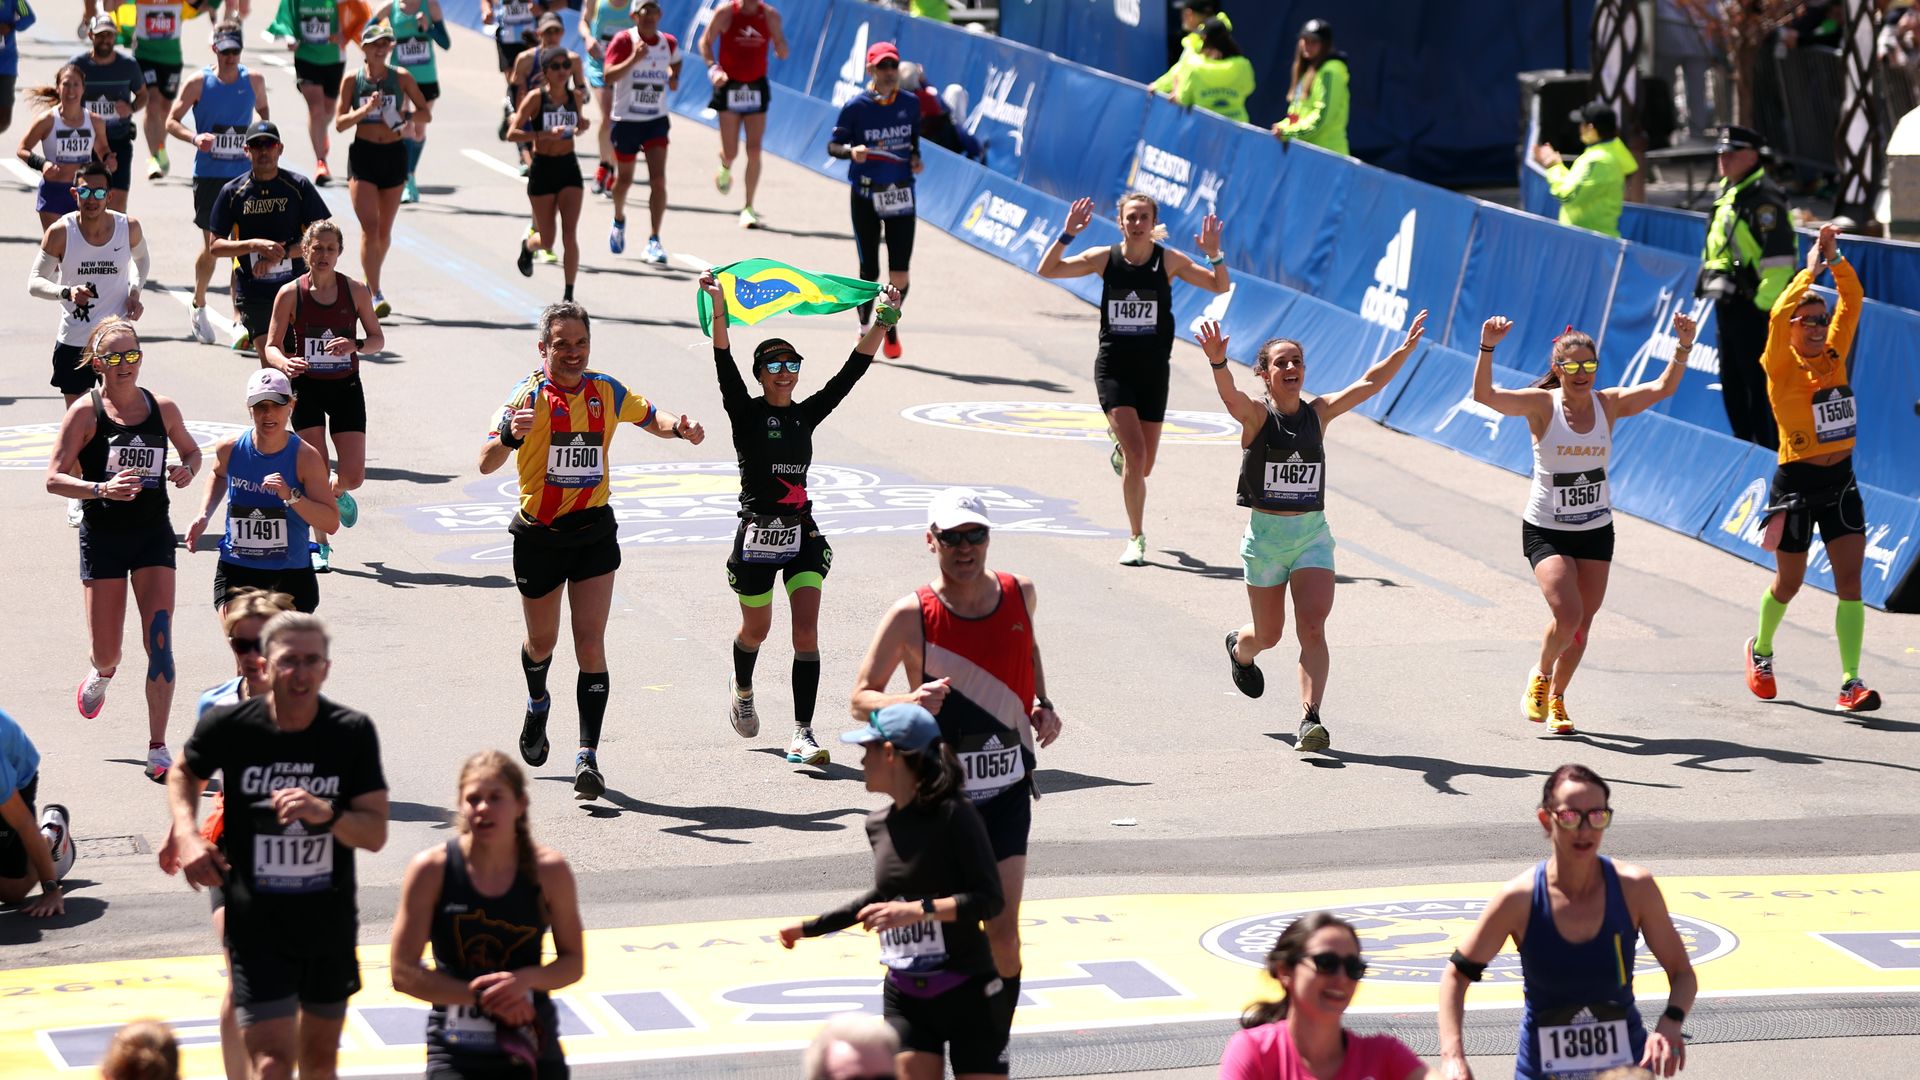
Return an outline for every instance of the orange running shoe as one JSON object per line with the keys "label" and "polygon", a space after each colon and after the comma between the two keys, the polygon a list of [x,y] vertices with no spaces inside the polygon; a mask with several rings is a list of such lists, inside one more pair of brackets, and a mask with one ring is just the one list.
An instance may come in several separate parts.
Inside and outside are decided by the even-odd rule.
{"label": "orange running shoe", "polygon": [[1867,712],[1877,710],[1882,702],[1877,692],[1867,688],[1862,680],[1855,678],[1845,682],[1839,692],[1837,702],[1840,708],[1849,712]]}
{"label": "orange running shoe", "polygon": [[1545,720],[1547,712],[1547,701],[1550,687],[1548,677],[1537,673],[1530,676],[1527,691],[1523,699],[1523,714],[1527,720],[1538,723]]}
{"label": "orange running shoe", "polygon": [[1549,704],[1548,730],[1553,734],[1560,735],[1574,734],[1575,726],[1567,714],[1563,695],[1552,695]]}
{"label": "orange running shoe", "polygon": [[1771,655],[1761,656],[1754,651],[1757,638],[1750,638],[1745,647],[1746,661],[1745,665],[1747,686],[1756,697],[1765,700],[1773,700],[1776,696],[1777,691],[1771,663],[1772,659]]}

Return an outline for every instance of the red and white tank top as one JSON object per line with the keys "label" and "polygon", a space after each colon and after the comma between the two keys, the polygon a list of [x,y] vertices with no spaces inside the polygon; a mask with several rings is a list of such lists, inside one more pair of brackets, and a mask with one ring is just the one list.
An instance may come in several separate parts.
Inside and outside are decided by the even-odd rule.
{"label": "red and white tank top", "polygon": [[1034,701],[1035,682],[1031,622],[1020,586],[1011,573],[995,572],[1001,595],[992,613],[975,619],[956,615],[929,585],[917,590],[924,637],[924,679],[950,679],[950,689],[937,716],[944,738],[956,749],[964,770],[966,795],[978,803],[1006,794],[1026,797],[1034,764],[1029,710]]}
{"label": "red and white tank top", "polygon": [[751,16],[742,12],[741,0],[732,0],[730,23],[719,40],[716,56],[719,66],[732,82],[752,82],[765,77],[768,69],[768,55],[771,44],[771,33],[767,6],[762,2]]}

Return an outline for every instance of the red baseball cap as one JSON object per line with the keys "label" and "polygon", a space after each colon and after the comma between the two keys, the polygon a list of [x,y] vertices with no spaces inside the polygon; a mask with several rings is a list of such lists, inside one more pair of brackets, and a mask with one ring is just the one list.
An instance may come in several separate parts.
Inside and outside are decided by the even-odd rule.
{"label": "red baseball cap", "polygon": [[866,65],[871,67],[884,59],[892,59],[896,61],[900,60],[900,55],[894,43],[882,41],[872,45],[866,53]]}

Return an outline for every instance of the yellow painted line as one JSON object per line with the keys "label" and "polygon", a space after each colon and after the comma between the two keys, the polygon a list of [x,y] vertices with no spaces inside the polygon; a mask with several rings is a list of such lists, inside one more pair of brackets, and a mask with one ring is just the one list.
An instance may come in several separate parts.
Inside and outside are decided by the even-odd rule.
{"label": "yellow painted line", "polygon": [[[1235,1016],[1249,1002],[1270,993],[1258,962],[1287,920],[1307,911],[1332,908],[1358,925],[1371,966],[1356,1011],[1431,1011],[1445,962],[1497,884],[1484,883],[1277,894],[1111,896],[1029,902],[1024,908],[1026,972],[1017,1032],[1209,1020]],[[655,1059],[798,1047],[826,1015],[852,1009],[879,1010],[880,974],[874,943],[857,930],[810,941],[789,954],[772,937],[783,918],[589,930],[587,978],[559,996],[568,1057],[577,1062]],[[1877,874],[1663,879],[1669,906],[1698,971],[1703,1000],[1721,996],[1920,991],[1920,872]],[[139,1017],[157,1017],[180,1025],[188,1076],[219,1076],[215,1013],[225,979],[218,955],[0,971],[0,1076],[92,1071],[114,1025]],[[423,1006],[390,990],[385,950],[375,946],[360,950],[365,990],[354,998],[340,1062],[348,1073],[404,1072],[421,1067]],[[1517,1006],[1522,998],[1517,958],[1503,953],[1471,996],[1475,1008]],[[1635,961],[1637,995],[1656,1002],[1666,993],[1665,978],[1643,949]]]}

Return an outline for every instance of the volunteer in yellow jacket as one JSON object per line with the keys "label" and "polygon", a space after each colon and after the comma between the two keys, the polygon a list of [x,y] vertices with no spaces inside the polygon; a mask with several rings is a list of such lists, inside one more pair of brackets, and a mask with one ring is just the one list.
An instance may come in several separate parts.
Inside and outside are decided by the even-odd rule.
{"label": "volunteer in yellow jacket", "polygon": [[1347,130],[1350,107],[1350,70],[1345,54],[1334,52],[1333,28],[1325,19],[1312,19],[1302,27],[1292,71],[1288,116],[1272,126],[1272,133],[1281,139],[1302,141],[1342,155],[1350,155]]}
{"label": "volunteer in yellow jacket", "polygon": [[1181,42],[1181,52],[1171,67],[1161,76],[1149,84],[1150,93],[1163,95],[1172,100],[1175,96],[1180,75],[1187,64],[1200,56],[1202,48],[1202,26],[1209,21],[1218,18],[1231,32],[1232,22],[1222,10],[1218,0],[1175,0],[1174,6],[1179,9],[1184,33]]}
{"label": "volunteer in yellow jacket", "polygon": [[[1758,634],[1746,644],[1747,685],[1757,697],[1772,700],[1776,692],[1772,667],[1774,634],[1803,581],[1813,532],[1817,526],[1832,572],[1838,603],[1834,621],[1844,675],[1836,704],[1851,713],[1878,710],[1881,698],[1858,677],[1865,621],[1860,582],[1866,542],[1866,516],[1851,464],[1857,412],[1849,382],[1848,357],[1857,329],[1864,294],[1856,272],[1837,248],[1837,228],[1826,225],[1808,256],[1807,264],[1772,305],[1769,334],[1762,362],[1767,378],[1768,396],[1779,430],[1778,468],[1771,482],[1765,545],[1776,552],[1775,580],[1762,597]],[[1839,302],[1830,315],[1826,300],[1809,290],[1823,271],[1831,270]]]}
{"label": "volunteer in yellow jacket", "polygon": [[1619,137],[1617,115],[1612,107],[1597,99],[1574,112],[1570,118],[1579,125],[1580,138],[1586,148],[1569,168],[1552,146],[1543,143],[1534,148],[1535,161],[1546,170],[1551,192],[1560,203],[1559,223],[1618,237],[1626,177],[1638,171],[1638,162]]}
{"label": "volunteer in yellow jacket", "polygon": [[1245,104],[1255,87],[1255,76],[1251,63],[1242,52],[1226,23],[1218,19],[1209,19],[1202,28],[1202,48],[1200,54],[1183,67],[1174,99],[1183,106],[1197,106],[1243,124],[1249,120]]}

